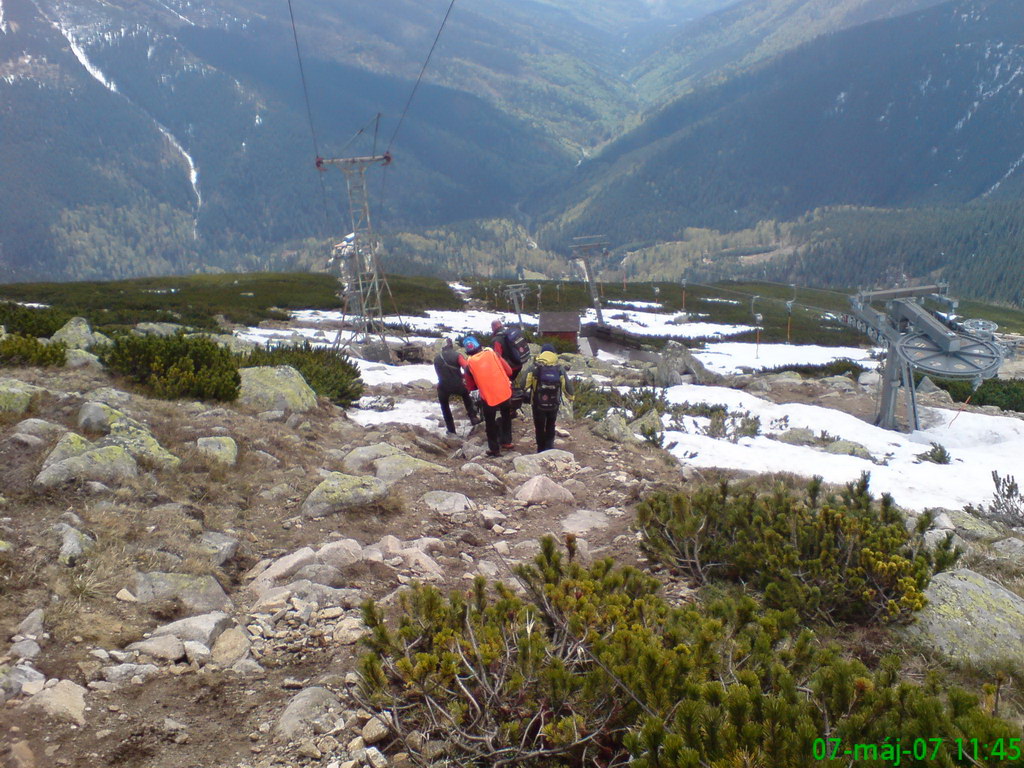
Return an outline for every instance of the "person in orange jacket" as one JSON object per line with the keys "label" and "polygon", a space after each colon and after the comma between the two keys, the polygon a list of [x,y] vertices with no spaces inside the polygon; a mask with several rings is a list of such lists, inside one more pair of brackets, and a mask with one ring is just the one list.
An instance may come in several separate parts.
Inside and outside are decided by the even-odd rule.
{"label": "person in orange jacket", "polygon": [[468,391],[479,390],[488,444],[487,455],[495,457],[500,455],[501,448],[512,448],[511,400],[512,394],[510,379],[512,370],[508,363],[492,349],[483,347],[474,336],[464,338],[463,345],[468,356],[465,378]]}

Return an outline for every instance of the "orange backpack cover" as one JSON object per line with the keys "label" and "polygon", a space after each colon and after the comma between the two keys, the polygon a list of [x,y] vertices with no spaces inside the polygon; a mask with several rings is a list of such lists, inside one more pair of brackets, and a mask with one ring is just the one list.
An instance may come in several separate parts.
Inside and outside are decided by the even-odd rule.
{"label": "orange backpack cover", "polygon": [[482,398],[489,406],[494,407],[510,399],[512,395],[511,384],[507,373],[493,349],[483,348],[480,352],[468,358],[468,367]]}

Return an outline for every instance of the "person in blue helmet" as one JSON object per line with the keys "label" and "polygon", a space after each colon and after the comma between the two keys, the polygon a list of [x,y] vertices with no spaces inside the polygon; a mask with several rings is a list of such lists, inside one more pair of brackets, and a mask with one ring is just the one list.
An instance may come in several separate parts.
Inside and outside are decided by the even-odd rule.
{"label": "person in blue helmet", "polygon": [[469,391],[479,390],[488,444],[487,456],[498,457],[502,448],[512,448],[511,407],[512,390],[510,380],[512,371],[508,363],[490,348],[484,348],[474,336],[464,338],[463,345],[467,354],[465,382]]}
{"label": "person in blue helmet", "polygon": [[464,382],[463,372],[466,361],[449,337],[444,340],[442,349],[433,362],[438,381],[437,388],[439,404],[448,435],[456,435],[454,420],[450,405],[452,395],[461,397],[471,424],[476,425],[481,421]]}

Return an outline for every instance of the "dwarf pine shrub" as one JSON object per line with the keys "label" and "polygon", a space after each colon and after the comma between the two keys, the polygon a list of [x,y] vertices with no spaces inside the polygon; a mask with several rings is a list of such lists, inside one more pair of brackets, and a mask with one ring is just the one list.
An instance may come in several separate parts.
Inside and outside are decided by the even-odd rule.
{"label": "dwarf pine shrub", "polygon": [[[811,630],[801,628],[797,611],[765,609],[749,596],[731,597],[703,605],[669,606],[658,594],[658,582],[640,571],[601,560],[586,568],[564,556],[547,536],[534,563],[515,568],[523,592],[478,577],[469,593],[443,593],[430,585],[414,585],[400,595],[398,618],[390,622],[373,602],[364,607],[369,652],[360,661],[362,705],[387,711],[415,765],[555,767],[632,765],[644,768],[699,768],[737,766],[804,768],[848,763],[816,760],[815,741],[838,737],[846,745],[915,738],[992,740],[1015,736],[1014,727],[983,712],[976,697],[930,677],[922,687],[899,679],[897,660],[888,660],[876,671],[819,642]],[[947,752],[937,764],[956,765]]]}
{"label": "dwarf pine shrub", "polygon": [[948,544],[932,553],[919,546],[904,525],[904,518],[887,494],[876,504],[867,492],[868,477],[864,474],[858,482],[849,484],[840,495],[822,500],[820,477],[808,484],[805,494],[781,488],[766,494],[751,486],[735,489],[727,482],[701,488],[694,493],[656,494],[638,506],[638,523],[644,537],[643,546],[648,554],[700,583],[714,578],[745,583],[763,592],[766,604],[777,609],[794,608],[803,616],[833,624],[841,622],[881,623],[905,619],[925,605],[924,590],[935,569],[947,567],[956,559]]}
{"label": "dwarf pine shrub", "polygon": [[8,301],[0,301],[0,325],[4,326],[9,333],[36,337],[49,337],[63,326],[71,317],[69,313],[46,307],[27,307],[17,303]]}
{"label": "dwarf pine shrub", "polygon": [[60,367],[65,365],[66,359],[66,346],[59,342],[44,344],[34,337],[18,334],[8,334],[0,338],[0,365],[16,366]]}
{"label": "dwarf pine shrub", "polygon": [[240,367],[288,365],[298,370],[309,385],[319,395],[327,396],[333,403],[342,407],[349,407],[363,395],[363,385],[358,368],[346,355],[325,347],[313,347],[307,341],[301,346],[260,347],[239,358]]}
{"label": "dwarf pine shrub", "polygon": [[207,337],[198,336],[190,337],[179,333],[173,336],[138,335],[126,334],[117,336],[112,343],[99,351],[100,361],[112,371],[123,375],[147,388],[154,396],[166,399],[186,398],[229,401],[237,399],[240,383],[237,364],[233,355]]}

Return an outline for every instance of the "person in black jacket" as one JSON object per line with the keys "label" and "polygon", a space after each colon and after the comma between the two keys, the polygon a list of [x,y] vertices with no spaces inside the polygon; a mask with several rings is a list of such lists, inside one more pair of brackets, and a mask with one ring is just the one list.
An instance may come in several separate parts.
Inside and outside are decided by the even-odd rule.
{"label": "person in black jacket", "polygon": [[463,378],[463,371],[466,361],[454,346],[451,338],[446,338],[442,350],[435,358],[433,363],[438,380],[437,390],[440,407],[448,434],[456,434],[453,416],[450,406],[450,399],[454,394],[461,397],[472,425],[479,424],[481,420],[477,412]]}

